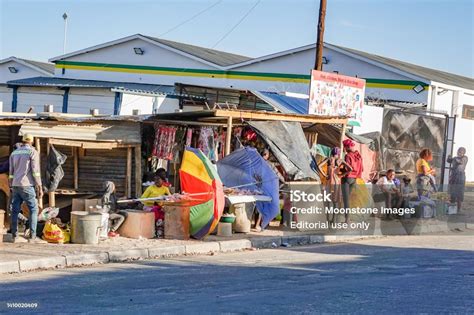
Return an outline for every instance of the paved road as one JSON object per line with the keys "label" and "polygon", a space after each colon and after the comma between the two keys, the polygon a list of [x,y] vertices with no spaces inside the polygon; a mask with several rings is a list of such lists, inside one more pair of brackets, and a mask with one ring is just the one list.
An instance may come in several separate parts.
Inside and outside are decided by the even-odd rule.
{"label": "paved road", "polygon": [[471,236],[465,235],[450,236],[406,236],[354,242],[349,244],[324,245],[264,250],[165,260],[145,261],[123,264],[111,264],[103,266],[0,276],[0,313],[8,311],[6,303],[38,303],[37,309],[22,309],[26,312],[70,313],[77,312],[108,313],[112,312],[141,314],[163,312],[193,314],[197,312],[264,313],[291,313],[346,312],[370,314],[393,313],[405,314],[414,313],[474,313],[474,243]]}

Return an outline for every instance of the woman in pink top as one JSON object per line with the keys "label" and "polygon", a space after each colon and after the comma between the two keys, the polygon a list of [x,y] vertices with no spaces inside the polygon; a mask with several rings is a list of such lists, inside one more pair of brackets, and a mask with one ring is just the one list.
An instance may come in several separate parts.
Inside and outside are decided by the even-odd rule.
{"label": "woman in pink top", "polygon": [[[363,168],[362,157],[359,152],[355,148],[355,142],[349,139],[343,140],[344,151],[346,152],[345,159],[346,164],[350,166],[351,170],[342,178],[342,193],[344,206],[346,209],[350,207],[349,200],[350,194],[356,183],[356,179],[362,177]],[[349,221],[349,216],[350,215],[346,214],[346,223],[350,222]]]}

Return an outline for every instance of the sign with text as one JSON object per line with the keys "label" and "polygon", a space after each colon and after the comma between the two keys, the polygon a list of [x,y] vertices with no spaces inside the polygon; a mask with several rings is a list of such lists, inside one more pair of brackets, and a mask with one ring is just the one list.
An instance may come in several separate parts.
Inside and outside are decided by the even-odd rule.
{"label": "sign with text", "polygon": [[327,116],[348,116],[354,121],[360,124],[361,120],[363,106],[364,102],[365,86],[365,80],[358,78],[341,75],[334,73],[330,73],[314,70],[312,70],[311,79],[309,107],[309,114]]}

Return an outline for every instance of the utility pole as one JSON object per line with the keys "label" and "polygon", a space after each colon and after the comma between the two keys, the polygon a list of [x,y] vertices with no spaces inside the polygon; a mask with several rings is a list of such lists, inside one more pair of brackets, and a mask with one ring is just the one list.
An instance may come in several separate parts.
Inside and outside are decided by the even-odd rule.
{"label": "utility pole", "polygon": [[320,0],[319,14],[318,25],[317,36],[316,53],[316,57],[314,69],[317,70],[322,71],[322,62],[323,52],[324,38],[323,40],[324,34],[325,24],[326,6],[327,0]]}
{"label": "utility pole", "polygon": [[66,52],[66,48],[67,34],[67,20],[68,16],[67,13],[64,13],[62,16],[62,17],[64,21],[64,35],[63,50],[63,54],[67,53]]}

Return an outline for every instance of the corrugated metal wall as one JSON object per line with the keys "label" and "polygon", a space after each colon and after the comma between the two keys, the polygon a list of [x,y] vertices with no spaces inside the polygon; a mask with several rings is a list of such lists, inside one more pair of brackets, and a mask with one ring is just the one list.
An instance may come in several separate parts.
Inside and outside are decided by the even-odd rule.
{"label": "corrugated metal wall", "polygon": [[[18,135],[19,130],[21,126],[0,126],[0,146],[9,146],[12,144],[11,137],[13,134]],[[17,142],[21,141],[21,137],[17,135],[17,138],[12,142]]]}
{"label": "corrugated metal wall", "polygon": [[[84,191],[98,193],[103,193],[103,181],[113,181],[117,188],[118,195],[124,195],[125,191],[125,185],[127,158],[127,148],[119,148],[121,149],[106,150],[86,149],[84,156],[79,155],[79,161],[78,165],[79,171],[79,191]],[[55,145],[55,148],[68,157],[63,167],[65,175],[59,186],[60,189],[73,189],[74,160],[71,147]],[[133,161],[132,170],[132,196],[135,192],[135,161]]]}

